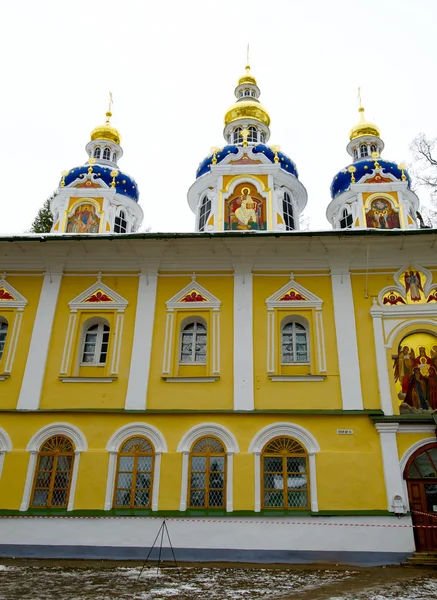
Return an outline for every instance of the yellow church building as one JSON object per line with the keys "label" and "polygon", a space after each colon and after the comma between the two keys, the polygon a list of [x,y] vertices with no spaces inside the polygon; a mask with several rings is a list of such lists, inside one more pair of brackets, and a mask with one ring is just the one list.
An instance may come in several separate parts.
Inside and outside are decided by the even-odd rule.
{"label": "yellow church building", "polygon": [[338,561],[360,564],[399,563],[416,550],[437,551],[437,448],[434,417],[437,410],[437,258],[434,252],[436,231],[420,227],[419,203],[405,166],[382,158],[384,147],[378,127],[366,121],[362,106],[347,147],[351,162],[333,178],[327,216],[331,231],[299,231],[299,221],[308,199],[294,162],[276,146],[269,146],[270,116],[259,100],[260,90],[248,66],[235,89],[235,102],[225,114],[224,146],[215,148],[200,164],[187,201],[195,216],[195,233],[137,233],[143,217],[136,180],[120,170],[121,140],[108,111],[106,123],[92,131],[85,164],[64,172],[51,204],[53,227],[51,234],[0,237],[0,555],[17,557],[144,558],[165,516],[178,560],[285,562]]}

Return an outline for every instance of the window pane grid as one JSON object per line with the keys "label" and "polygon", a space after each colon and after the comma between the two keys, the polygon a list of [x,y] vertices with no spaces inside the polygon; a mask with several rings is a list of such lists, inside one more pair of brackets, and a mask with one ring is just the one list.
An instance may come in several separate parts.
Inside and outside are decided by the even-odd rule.
{"label": "window pane grid", "polygon": [[224,508],[225,502],[226,468],[226,463],[225,450],[221,442],[215,438],[211,437],[206,437],[199,440],[195,443],[190,455],[190,465],[188,503],[189,507],[194,508]]}
{"label": "window pane grid", "polygon": [[0,359],[1,361],[3,355],[4,349],[6,342],[7,333],[8,329],[8,324],[7,322],[2,320],[1,322],[0,320]]}
{"label": "window pane grid", "polygon": [[110,330],[109,326],[103,323],[99,323],[89,327],[85,334],[82,356],[82,364],[91,365],[104,365],[107,359],[109,340],[109,336]]}
{"label": "window pane grid", "polygon": [[74,449],[72,443],[68,439],[61,436],[54,436],[45,442],[39,453],[37,467],[35,475],[34,482],[31,506],[36,507],[52,507],[63,508],[67,507],[71,481],[71,477],[74,460]]}
{"label": "window pane grid", "polygon": [[290,195],[286,192],[284,192],[283,201],[283,214],[286,230],[294,230],[294,220],[293,209],[291,200]]}
{"label": "window pane grid", "polygon": [[114,507],[145,508],[150,508],[152,496],[154,465],[154,450],[149,440],[138,436],[125,441],[119,451],[118,462],[114,495]]}
{"label": "window pane grid", "polygon": [[291,322],[283,326],[281,337],[281,348],[282,364],[305,363],[309,362],[308,344],[307,333],[303,325],[295,322]]}
{"label": "window pane grid", "polygon": [[202,202],[199,213],[199,231],[204,231],[205,225],[206,227],[207,220],[211,211],[211,201],[208,197],[208,195],[205,195],[202,201]]}
{"label": "window pane grid", "polygon": [[206,357],[207,337],[206,328],[202,323],[195,322],[185,327],[182,332],[181,339],[180,362],[183,363],[189,363],[206,364]]}

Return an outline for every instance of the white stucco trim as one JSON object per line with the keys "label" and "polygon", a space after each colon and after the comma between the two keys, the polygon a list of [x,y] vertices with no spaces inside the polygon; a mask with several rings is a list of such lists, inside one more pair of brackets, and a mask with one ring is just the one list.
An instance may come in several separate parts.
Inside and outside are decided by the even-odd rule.
{"label": "white stucco trim", "polygon": [[209,422],[211,423],[203,423],[195,426],[185,433],[178,445],[177,451],[182,453],[182,475],[180,505],[180,511],[185,511],[187,507],[189,460],[190,451],[196,440],[202,437],[211,435],[216,437],[222,441],[226,448],[227,475],[226,480],[226,508],[227,512],[233,512],[233,454],[240,452],[238,443],[234,435],[226,428],[220,424]]}
{"label": "white stucco trim", "polygon": [[128,410],[136,409],[145,410],[147,403],[147,394],[149,378],[152,346],[153,328],[155,313],[158,273],[155,271],[140,274],[138,287],[136,313],[133,344],[127,394],[125,404],[125,409]]}
{"label": "white stucco trim", "polygon": [[255,512],[260,512],[261,508],[261,454],[264,447],[271,439],[280,436],[285,436],[294,438],[302,444],[308,453],[309,473],[311,508],[312,512],[318,512],[317,478],[315,454],[320,451],[320,447],[315,437],[307,430],[300,426],[293,423],[285,422],[278,422],[267,426],[260,430],[252,440],[249,446],[249,452],[254,453],[255,489],[254,508]]}
{"label": "white stucco trim", "polygon": [[233,372],[234,380],[234,410],[246,411],[254,409],[254,395],[253,320],[253,276],[250,268],[234,271],[234,368]]}
{"label": "white stucco trim", "polygon": [[434,443],[437,441],[435,436],[431,437],[425,438],[416,442],[407,449],[399,461],[399,467],[400,475],[402,479],[403,489],[403,498],[405,498],[405,503],[407,510],[410,510],[407,482],[404,478],[404,471],[409,460],[411,456],[415,454],[419,450],[423,447],[429,444]]}
{"label": "white stucco trim", "polygon": [[37,310],[34,322],[28,355],[17,406],[17,410],[33,410],[39,407],[40,399],[45,372],[50,340],[60,287],[62,279],[62,273],[45,273]]}
{"label": "white stucco trim", "polygon": [[10,438],[6,431],[0,427],[0,477],[1,477],[3,466],[5,456],[6,452],[12,451],[12,443]]}
{"label": "white stucco trim", "polygon": [[394,513],[393,501],[395,496],[400,496],[405,507],[407,504],[407,497],[405,494],[404,485],[402,479],[402,473],[399,468],[398,449],[396,435],[399,429],[399,423],[376,423],[375,426],[380,435],[380,440],[383,463],[383,467],[387,502],[387,510]]}
{"label": "white stucco trim", "polygon": [[151,507],[153,512],[158,510],[159,493],[161,462],[161,454],[168,451],[167,443],[162,433],[155,427],[149,424],[141,422],[135,422],[124,426],[118,429],[111,437],[106,447],[109,453],[108,473],[104,509],[109,510],[112,508],[116,473],[117,457],[120,448],[124,441],[129,438],[135,436],[144,436],[153,444],[155,455],[153,477],[152,498]]}
{"label": "white stucco trim", "polygon": [[355,315],[350,273],[348,268],[331,271],[335,326],[342,397],[342,406],[344,410],[363,410],[363,405],[356,328]]}
{"label": "white stucco trim", "polygon": [[387,363],[386,351],[384,343],[384,336],[382,320],[380,316],[373,315],[373,321],[374,337],[378,383],[381,407],[385,415],[389,415],[393,414],[393,406],[391,394],[389,374],[390,372]]}
{"label": "white stucco trim", "polygon": [[71,480],[69,499],[67,510],[70,511],[74,509],[74,499],[81,453],[88,449],[87,441],[81,430],[72,424],[65,422],[56,422],[44,427],[34,434],[27,445],[26,449],[30,454],[28,468],[20,511],[26,511],[29,507],[33,481],[34,477],[38,454],[41,446],[46,440],[55,435],[65,435],[71,439],[75,447],[75,455]]}

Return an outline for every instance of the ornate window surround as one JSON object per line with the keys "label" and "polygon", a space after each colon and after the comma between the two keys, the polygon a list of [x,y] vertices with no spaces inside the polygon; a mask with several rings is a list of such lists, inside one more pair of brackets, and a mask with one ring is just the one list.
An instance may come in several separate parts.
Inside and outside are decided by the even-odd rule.
{"label": "ornate window surround", "polygon": [[[84,380],[89,378],[77,378],[74,373],[73,378],[67,376],[79,368],[81,356],[73,357],[72,352],[80,335],[80,343],[84,332],[79,330],[80,315],[91,312],[96,313],[101,313],[102,318],[105,318],[105,313],[115,313],[115,322],[111,342],[110,355],[111,359],[107,366],[107,373],[113,378],[117,376],[119,367],[124,320],[124,314],[129,302],[102,282],[102,277],[99,273],[97,281],[69,303],[70,313],[60,370],[60,376],[63,381]],[[94,303],[86,302],[89,297],[101,291],[112,299],[111,301]],[[81,342],[79,348],[79,355],[83,351]]]}
{"label": "ornate window surround", "polygon": [[[267,311],[267,372],[272,380],[277,381],[299,380],[308,381],[323,380],[327,370],[322,308],[323,300],[295,281],[291,272],[289,281],[270,297],[266,299]],[[280,376],[276,371],[276,352],[281,350],[277,338],[277,329],[278,309],[289,309],[288,313],[280,317],[281,321],[286,316],[292,320],[294,315],[298,319],[304,316],[299,309],[309,309],[314,315],[313,319],[306,318],[308,325],[307,335],[311,347],[311,338],[315,341],[317,371],[321,376]],[[289,291],[290,286],[307,300],[280,300]],[[314,359],[312,363],[314,369]]]}
{"label": "ornate window surround", "polygon": [[[17,348],[18,340],[22,322],[23,312],[28,302],[13,286],[6,281],[6,273],[0,280],[0,288],[4,288],[13,298],[12,300],[0,300],[0,315],[8,320],[8,330],[6,342],[6,353],[3,355],[2,360],[4,367],[0,375],[0,381],[9,378],[12,369]],[[8,317],[8,313],[13,315],[12,324]],[[1,312],[3,308],[10,310],[4,314]]]}
{"label": "ornate window surround", "polygon": [[0,479],[1,477],[5,455],[8,452],[12,451],[12,443],[10,437],[4,429],[0,427]]}
{"label": "ornate window surround", "polygon": [[[196,277],[193,273],[192,281],[166,302],[167,312],[165,330],[164,352],[162,370],[162,376],[168,381],[215,381],[220,375],[220,311],[221,301],[196,281]],[[202,317],[205,312],[211,313],[211,318],[207,332],[209,339],[208,344],[211,356],[207,358],[207,363],[211,376],[204,378],[186,378],[172,377],[172,367],[175,351],[179,351],[180,332],[175,332],[176,314],[183,310],[187,317]],[[206,301],[189,303],[182,300],[194,289],[204,297]],[[190,309],[190,315],[187,314]]]}
{"label": "ornate window surround", "polygon": [[225,445],[227,459],[226,470],[226,512],[233,512],[233,455],[240,452],[238,443],[234,435],[225,427],[219,424],[211,422],[197,424],[184,434],[177,448],[177,452],[182,453],[182,477],[180,503],[180,511],[185,511],[187,507],[189,460],[191,449],[195,441],[202,437],[209,436],[213,436],[219,439]]}
{"label": "ornate window surround", "polygon": [[162,433],[155,426],[141,422],[135,422],[121,427],[112,435],[107,444],[106,449],[109,453],[109,462],[104,511],[112,509],[118,452],[125,440],[131,437],[138,436],[146,437],[153,445],[155,453],[155,459],[153,479],[152,501],[151,506],[152,511],[158,511],[161,458],[162,453],[168,451],[167,443]]}
{"label": "ornate window surround", "polygon": [[293,423],[285,422],[278,422],[269,425],[260,430],[252,440],[249,446],[249,452],[254,454],[255,497],[254,500],[255,512],[260,512],[261,508],[261,456],[263,449],[267,443],[276,437],[290,437],[295,439],[304,447],[308,454],[311,511],[318,512],[317,478],[316,473],[316,461],[315,457],[316,453],[320,452],[320,447],[314,436],[307,430],[300,426]]}
{"label": "ornate window surround", "polygon": [[87,440],[82,432],[78,427],[66,422],[56,422],[42,428],[33,435],[26,448],[30,455],[27,473],[20,511],[26,511],[29,507],[38,455],[41,447],[44,442],[51,437],[57,435],[63,435],[71,439],[75,447],[75,456],[71,480],[70,491],[67,511],[73,510],[74,506],[74,499],[81,453],[88,450]]}

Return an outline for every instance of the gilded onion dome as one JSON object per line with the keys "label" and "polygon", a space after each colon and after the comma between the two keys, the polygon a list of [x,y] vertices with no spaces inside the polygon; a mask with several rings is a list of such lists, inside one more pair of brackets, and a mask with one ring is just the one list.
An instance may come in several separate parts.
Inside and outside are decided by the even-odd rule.
{"label": "gilded onion dome", "polygon": [[102,125],[95,127],[91,133],[91,141],[98,140],[96,139],[110,141],[120,145],[121,141],[121,137],[119,132],[116,128],[111,125],[110,120],[112,113],[109,109],[106,113],[106,122]]}
{"label": "gilded onion dome", "polygon": [[238,80],[238,84],[234,92],[237,100],[228,110],[225,115],[224,121],[225,127],[234,122],[246,119],[252,121],[254,120],[263,124],[268,128],[270,124],[270,117],[265,107],[259,101],[260,90],[259,90],[256,79],[251,73],[249,65],[246,65],[245,74]]}
{"label": "gilded onion dome", "polygon": [[248,83],[248,84],[257,85],[257,82],[254,76],[251,74],[249,65],[247,65],[245,69],[245,74],[239,79],[238,84],[238,85],[242,85]]}
{"label": "gilded onion dome", "polygon": [[364,136],[371,136],[380,137],[380,131],[378,127],[374,124],[366,121],[364,114],[364,107],[360,105],[359,110],[360,115],[359,122],[351,129],[350,134],[350,141],[354,140],[359,137]]}

